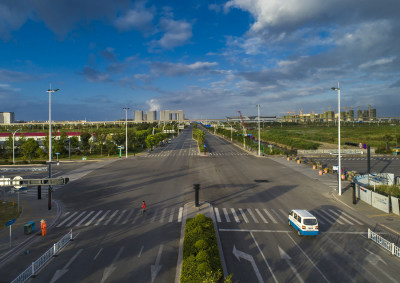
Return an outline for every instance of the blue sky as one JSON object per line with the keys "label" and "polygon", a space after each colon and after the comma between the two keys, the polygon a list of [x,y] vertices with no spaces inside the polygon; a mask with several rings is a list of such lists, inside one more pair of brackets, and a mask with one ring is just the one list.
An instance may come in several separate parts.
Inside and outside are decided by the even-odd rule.
{"label": "blue sky", "polygon": [[261,114],[282,116],[288,111],[322,113],[330,108],[337,111],[337,93],[329,89],[340,81],[342,112],[346,107],[366,109],[370,104],[381,117],[400,116],[399,92],[400,88],[400,7],[399,0],[283,0],[178,1],[78,0],[1,0],[0,5],[0,112],[15,112],[17,120],[48,120],[48,87],[59,88],[52,98],[52,119],[57,120],[78,120],[101,121],[125,118],[123,107],[129,107],[133,110],[184,110],[187,118],[221,118],[238,115],[238,109],[245,115],[257,115],[257,103],[262,105]]}

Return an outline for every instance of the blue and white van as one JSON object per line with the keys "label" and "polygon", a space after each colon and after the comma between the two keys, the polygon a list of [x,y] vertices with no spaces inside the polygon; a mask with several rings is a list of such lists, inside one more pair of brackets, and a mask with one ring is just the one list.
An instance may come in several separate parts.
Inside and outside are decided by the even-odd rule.
{"label": "blue and white van", "polygon": [[302,209],[294,209],[289,213],[288,220],[288,225],[291,226],[297,230],[299,236],[306,235],[308,235],[315,236],[319,234],[318,223],[316,217],[312,215],[309,211]]}

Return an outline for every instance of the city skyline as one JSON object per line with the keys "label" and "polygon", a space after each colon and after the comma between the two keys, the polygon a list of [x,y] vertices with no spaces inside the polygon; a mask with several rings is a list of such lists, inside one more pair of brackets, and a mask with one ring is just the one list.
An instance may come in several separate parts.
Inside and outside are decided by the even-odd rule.
{"label": "city skyline", "polygon": [[165,109],[183,109],[189,118],[195,119],[203,117],[216,118],[235,116],[238,110],[247,115],[257,114],[257,104],[261,105],[260,114],[282,116],[284,112],[302,110],[309,113],[326,111],[328,106],[337,107],[337,93],[330,90],[340,82],[342,112],[345,107],[366,109],[369,104],[378,110],[379,117],[399,117],[400,61],[400,4],[397,0],[371,1],[347,1],[327,0],[289,1],[291,5],[277,0],[240,0],[207,2],[191,1],[134,1],[122,0],[117,2],[88,0],[72,4],[68,0],[56,1],[45,0],[38,2],[3,1],[0,5],[0,50],[3,54],[0,66],[0,95],[3,112],[14,112],[16,120],[48,120],[48,87],[59,88],[52,96],[52,119],[57,120],[109,121],[125,118],[123,107],[153,111]]}

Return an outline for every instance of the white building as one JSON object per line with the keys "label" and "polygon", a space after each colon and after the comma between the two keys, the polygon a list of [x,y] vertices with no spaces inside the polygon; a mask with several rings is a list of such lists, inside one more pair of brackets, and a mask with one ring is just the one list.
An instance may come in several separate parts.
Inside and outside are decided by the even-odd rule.
{"label": "white building", "polygon": [[15,116],[14,112],[0,112],[0,124],[8,124],[15,123]]}

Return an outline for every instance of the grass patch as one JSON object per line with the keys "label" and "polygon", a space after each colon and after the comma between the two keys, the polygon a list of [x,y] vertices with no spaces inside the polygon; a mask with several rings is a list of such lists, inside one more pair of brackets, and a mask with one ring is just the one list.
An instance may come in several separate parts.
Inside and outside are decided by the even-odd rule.
{"label": "grass patch", "polygon": [[0,230],[6,228],[5,223],[12,219],[17,219],[20,215],[22,211],[22,208],[20,204],[20,210],[18,213],[18,206],[16,202],[12,202],[4,201],[6,202],[0,201]]}
{"label": "grass patch", "polygon": [[[398,198],[400,198],[400,187],[396,185],[376,185],[375,188],[375,192],[386,196],[392,196]],[[369,186],[368,189],[372,191],[374,191],[374,187],[373,186]]]}

